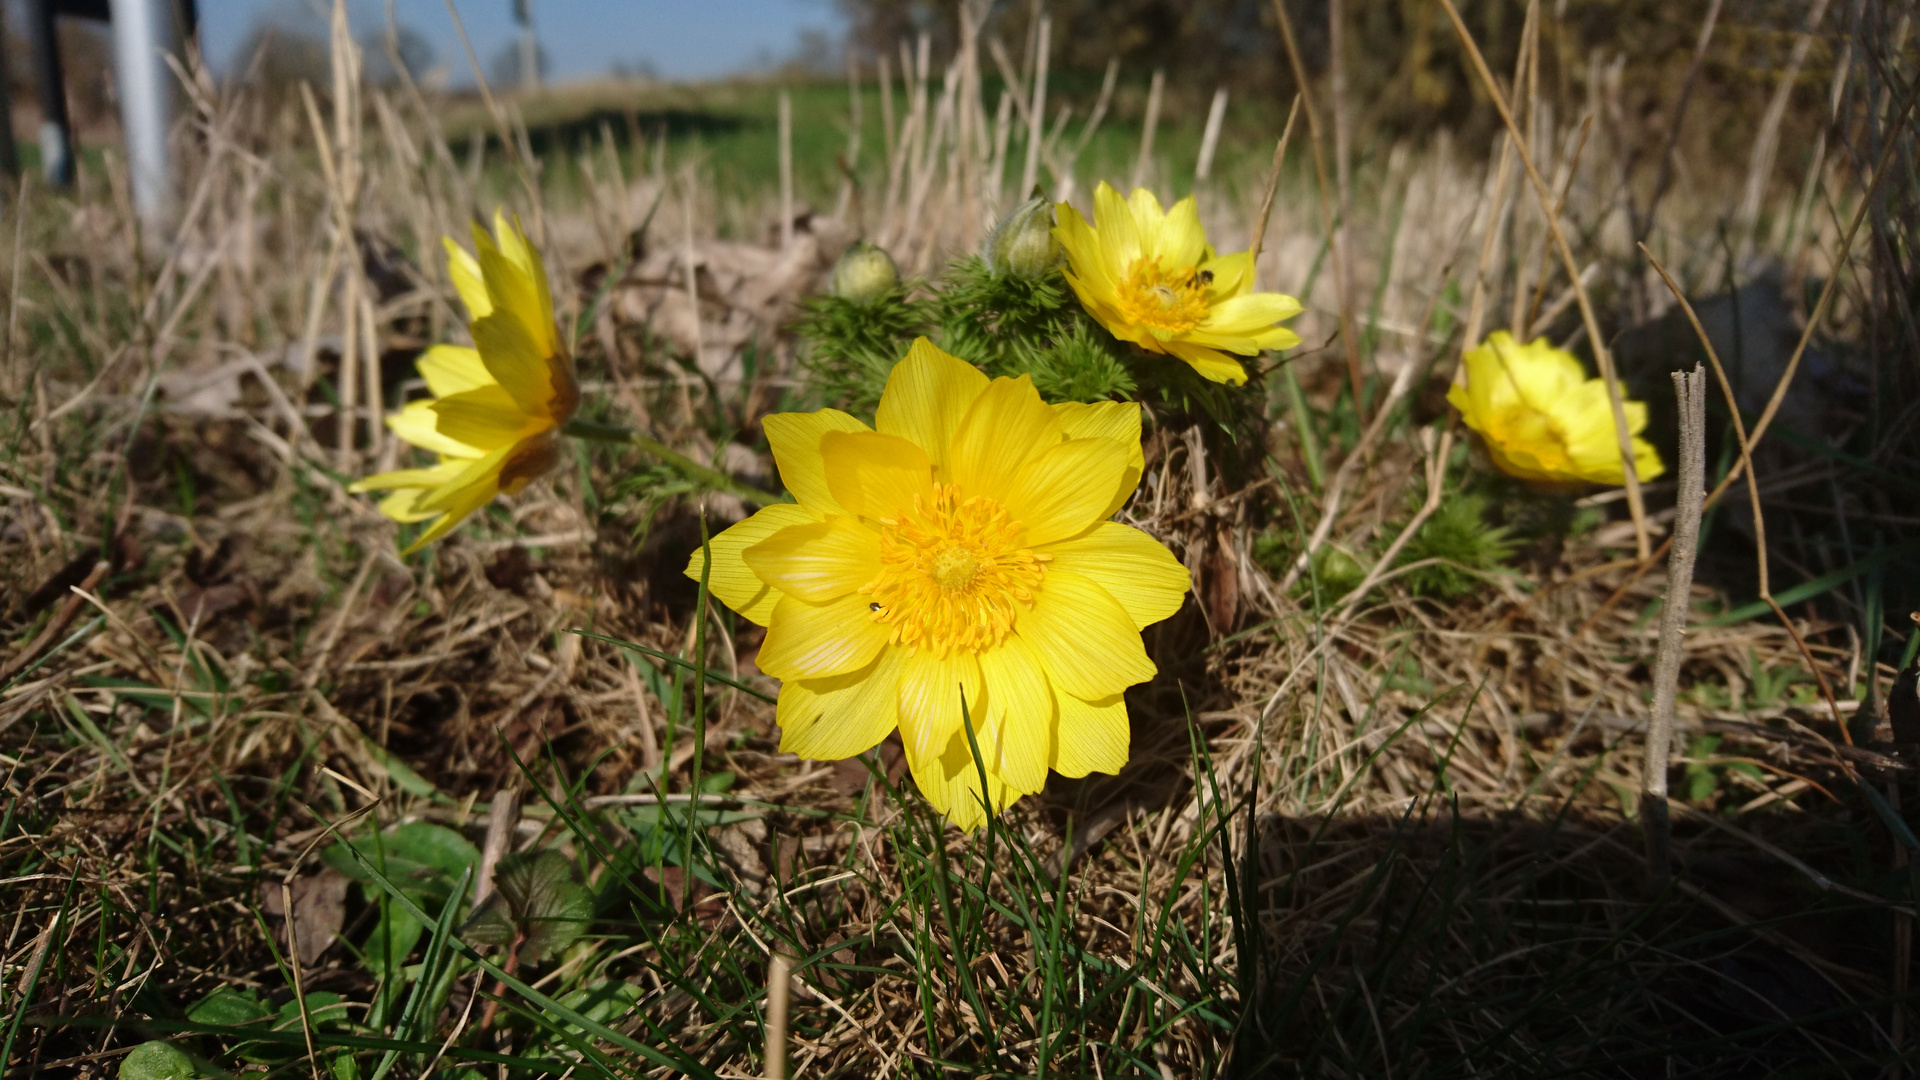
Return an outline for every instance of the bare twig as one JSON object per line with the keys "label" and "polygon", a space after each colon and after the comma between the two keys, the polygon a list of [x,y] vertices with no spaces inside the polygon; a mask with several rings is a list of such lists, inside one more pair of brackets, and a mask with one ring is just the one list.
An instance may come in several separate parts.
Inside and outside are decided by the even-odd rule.
{"label": "bare twig", "polygon": [[1301,96],[1297,92],[1289,111],[1288,119],[1275,149],[1260,207],[1250,240],[1250,271],[1257,282],[1258,272],[1258,260],[1262,251],[1284,159],[1301,107]]}
{"label": "bare twig", "polygon": [[1705,463],[1705,370],[1697,365],[1694,371],[1672,373],[1679,406],[1678,490],[1672,552],[1668,562],[1668,585],[1660,624],[1658,648],[1653,676],[1654,694],[1644,757],[1642,816],[1654,890],[1663,889],[1671,872],[1671,827],[1667,803],[1668,773],[1679,671],[1684,658],[1684,642],[1699,527]]}

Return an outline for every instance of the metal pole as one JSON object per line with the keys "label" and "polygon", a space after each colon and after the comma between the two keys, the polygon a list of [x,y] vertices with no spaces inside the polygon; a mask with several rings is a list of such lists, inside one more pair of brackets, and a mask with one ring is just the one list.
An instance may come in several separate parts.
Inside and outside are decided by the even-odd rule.
{"label": "metal pole", "polygon": [[[0,174],[10,179],[19,177],[19,166],[16,143],[11,118],[11,82],[7,65],[4,31],[0,29]],[[4,28],[6,21],[5,5],[0,1],[0,27]]]}
{"label": "metal pole", "polygon": [[57,0],[28,0],[27,27],[33,59],[36,92],[41,115],[39,138],[43,174],[49,185],[59,188],[71,187],[74,180],[71,128],[69,120],[55,26]]}
{"label": "metal pole", "polygon": [[531,0],[514,0],[514,16],[519,28],[518,42],[519,50],[519,82],[522,90],[530,91],[539,89],[541,82],[538,41],[531,19]]}
{"label": "metal pole", "polygon": [[169,140],[174,108],[175,78],[164,57],[179,50],[173,0],[110,0],[111,22],[122,124],[126,137],[129,169],[136,212],[148,227],[164,228],[173,213],[175,197]]}

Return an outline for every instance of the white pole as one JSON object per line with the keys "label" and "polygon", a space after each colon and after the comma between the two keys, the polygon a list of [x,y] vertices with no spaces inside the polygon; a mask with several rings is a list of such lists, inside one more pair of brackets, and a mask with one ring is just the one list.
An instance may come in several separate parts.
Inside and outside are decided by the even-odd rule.
{"label": "white pole", "polygon": [[110,0],[111,22],[119,101],[136,212],[149,228],[164,228],[173,213],[175,196],[169,138],[173,114],[174,78],[164,56],[177,51],[178,44],[172,0]]}

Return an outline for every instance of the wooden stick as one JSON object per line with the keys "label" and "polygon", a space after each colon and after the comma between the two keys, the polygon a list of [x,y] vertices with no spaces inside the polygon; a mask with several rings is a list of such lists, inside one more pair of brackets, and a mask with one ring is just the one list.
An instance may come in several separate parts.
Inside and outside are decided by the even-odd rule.
{"label": "wooden stick", "polygon": [[1020,199],[1028,198],[1037,182],[1043,140],[1046,94],[1049,67],[1051,16],[1043,16],[1038,23],[1031,107],[1027,111],[1029,130],[1020,186],[1017,192]]}
{"label": "wooden stick", "polygon": [[1217,142],[1223,122],[1229,93],[1224,85],[1217,88],[1210,105],[1195,171],[1195,184],[1209,179]]}
{"label": "wooden stick", "polygon": [[1130,190],[1144,186],[1150,164],[1153,143],[1161,106],[1165,79],[1164,70],[1156,69],[1151,78],[1140,146],[1129,184]]}
{"label": "wooden stick", "polygon": [[1671,826],[1667,801],[1668,777],[1678,677],[1684,658],[1684,636],[1690,610],[1690,595],[1700,522],[1705,462],[1705,417],[1706,377],[1704,368],[1697,364],[1693,372],[1672,372],[1679,408],[1679,485],[1671,555],[1668,562],[1668,582],[1660,624],[1656,662],[1653,675],[1654,694],[1643,760],[1642,820],[1654,892],[1663,890],[1671,873]]}
{"label": "wooden stick", "polygon": [[786,88],[781,88],[778,98],[778,141],[780,201],[779,243],[783,251],[792,245],[793,232],[792,119],[790,93]]}
{"label": "wooden stick", "polygon": [[1258,269],[1258,260],[1264,246],[1264,241],[1282,167],[1290,139],[1301,108],[1301,96],[1296,92],[1283,133],[1276,145],[1260,208],[1250,242],[1251,271],[1257,283]]}

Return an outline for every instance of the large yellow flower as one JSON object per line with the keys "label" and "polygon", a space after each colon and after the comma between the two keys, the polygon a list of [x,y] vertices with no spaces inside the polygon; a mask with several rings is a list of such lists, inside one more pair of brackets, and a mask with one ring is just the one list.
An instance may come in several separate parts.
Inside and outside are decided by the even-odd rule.
{"label": "large yellow flower", "polygon": [[[1496,331],[1482,344],[1464,354],[1465,385],[1453,384],[1447,396],[1470,428],[1480,434],[1495,465],[1511,475],[1535,482],[1621,484],[1626,480],[1605,382],[1598,378],[1588,379],[1580,362],[1568,352],[1552,347],[1543,337],[1522,346],[1505,331]],[[1639,435],[1649,420],[1644,402],[1623,402],[1638,478],[1643,481],[1659,476],[1665,469],[1655,448]]]}
{"label": "large yellow flower", "polygon": [[473,227],[476,255],[446,238],[450,277],[469,310],[474,347],[437,345],[416,362],[434,398],[412,402],[387,418],[388,427],[404,441],[440,455],[439,465],[368,476],[351,486],[353,491],[392,490],[379,509],[401,523],[437,519],[407,550],[411,552],[441,537],[499,493],[513,494],[558,463],[557,432],[571,419],[580,399],[572,363],[557,329],[548,281],[541,258],[515,224],[497,212],[492,237],[477,224]]}
{"label": "large yellow flower", "polygon": [[[1140,530],[1107,520],[1129,497],[1141,476],[1140,408],[1128,402],[1045,404],[1027,377],[991,379],[921,338],[891,373],[872,428],[840,410],[770,415],[763,424],[783,480],[799,503],[770,505],[711,540],[710,593],[768,630],[757,664],[782,682],[777,708],[782,750],[810,759],[839,759],[865,752],[898,727],[913,776],[931,805],[966,830],[985,822],[979,779],[963,725],[963,699],[989,780],[985,795],[996,811],[1042,788],[1049,768],[1068,776],[1118,771],[1128,758],[1129,726],[1122,691],[1156,674],[1138,632],[1178,610],[1189,584],[1187,572],[1160,543]],[[699,579],[704,561],[696,550],[686,573]]]}
{"label": "large yellow flower", "polygon": [[1103,182],[1094,194],[1095,223],[1091,225],[1070,205],[1061,202],[1055,232],[1070,262],[1065,276],[1087,312],[1118,338],[1185,361],[1211,381],[1242,384],[1247,376],[1241,364],[1226,353],[1245,355],[1294,347],[1300,340],[1295,333],[1276,324],[1301,312],[1298,300],[1280,293],[1253,293],[1254,266],[1248,252],[1219,257],[1207,241],[1191,195],[1164,212],[1153,192],[1137,188],[1127,200]]}

